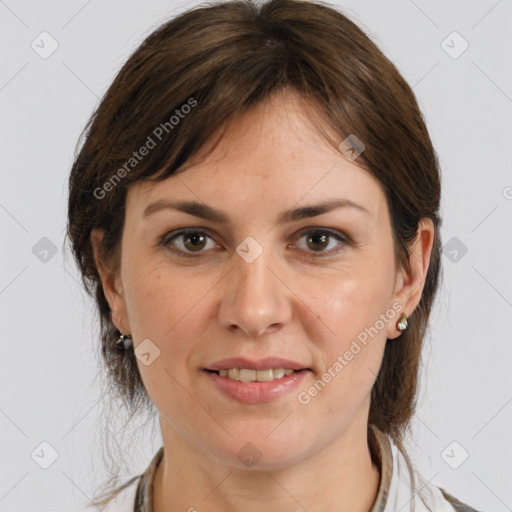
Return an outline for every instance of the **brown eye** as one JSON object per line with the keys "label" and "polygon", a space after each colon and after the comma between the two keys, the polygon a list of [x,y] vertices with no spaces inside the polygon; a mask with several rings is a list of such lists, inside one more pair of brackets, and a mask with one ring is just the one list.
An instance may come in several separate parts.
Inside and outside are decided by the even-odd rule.
{"label": "brown eye", "polygon": [[[305,250],[315,256],[320,256],[329,255],[334,253],[341,249],[342,246],[348,243],[347,239],[336,232],[330,230],[319,228],[311,229],[303,233],[300,237],[300,239],[304,238],[306,247]],[[338,248],[335,243],[333,249],[331,241],[334,239],[338,241]],[[331,244],[331,250],[324,250],[330,246]]]}
{"label": "brown eye", "polygon": [[[219,247],[205,231],[197,229],[184,229],[171,233],[162,240],[161,244],[181,256],[188,257],[200,256],[209,250]],[[340,233],[324,228],[316,228],[305,231],[299,238],[300,240],[305,239],[305,247],[299,247],[296,243],[292,247],[297,247],[313,257],[328,256],[332,255],[342,249],[343,246],[350,243],[350,239]],[[208,239],[210,239],[212,245],[208,248]],[[339,244],[333,243],[334,239],[338,241]],[[332,246],[328,251],[329,246]]]}
{"label": "brown eye", "polygon": [[[202,253],[207,244],[208,239],[212,238],[202,230],[181,230],[174,234],[170,237],[165,239],[162,243],[166,246],[172,245],[178,249],[177,252],[182,252],[184,256],[188,256],[192,253]],[[175,243],[176,240],[182,243]],[[213,247],[217,246],[213,243]]]}
{"label": "brown eye", "polygon": [[322,250],[326,248],[328,244],[329,239],[329,235],[327,234],[312,233],[307,236],[307,242],[311,248],[316,249]]}
{"label": "brown eye", "polygon": [[184,246],[189,250],[195,251],[204,248],[206,237],[199,233],[190,233],[182,235],[184,241]]}

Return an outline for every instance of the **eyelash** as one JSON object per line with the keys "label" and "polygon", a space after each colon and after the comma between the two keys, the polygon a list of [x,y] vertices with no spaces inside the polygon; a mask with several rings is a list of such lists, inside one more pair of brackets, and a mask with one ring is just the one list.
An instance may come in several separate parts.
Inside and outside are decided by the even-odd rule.
{"label": "eyelash", "polygon": [[[298,240],[305,235],[313,235],[324,234],[341,242],[341,247],[324,252],[306,251],[310,254],[307,256],[314,258],[331,256],[342,250],[343,246],[352,243],[349,237],[338,232],[325,228],[314,227],[301,232],[298,236]],[[197,234],[203,234],[213,239],[205,230],[198,228],[187,228],[168,233],[162,238],[159,244],[168,247],[172,241],[184,235],[192,233]],[[192,253],[173,248],[168,248],[180,257],[193,258],[197,258],[202,256],[205,251],[201,251],[197,253]]]}

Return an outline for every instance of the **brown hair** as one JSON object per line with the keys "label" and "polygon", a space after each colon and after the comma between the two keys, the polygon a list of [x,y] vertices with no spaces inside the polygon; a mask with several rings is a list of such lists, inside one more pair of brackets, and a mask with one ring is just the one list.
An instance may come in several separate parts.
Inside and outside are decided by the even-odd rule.
{"label": "brown hair", "polygon": [[[386,345],[382,366],[372,390],[369,423],[388,435],[401,447],[415,409],[420,356],[430,311],[438,286],[440,266],[439,210],[440,196],[440,174],[438,161],[414,93],[394,66],[358,26],[337,10],[321,2],[290,0],[271,0],[259,6],[252,0],[240,0],[201,5],[165,22],[142,42],[119,72],[84,129],[85,137],[70,174],[67,233],[88,294],[95,295],[101,323],[101,352],[113,396],[121,398],[133,412],[150,403],[138,370],[133,350],[121,351],[115,346],[118,336],[95,264],[90,237],[92,228],[103,229],[102,255],[114,271],[119,269],[126,192],[130,185],[141,180],[162,180],[185,169],[190,158],[240,113],[269,99],[271,95],[291,87],[318,109],[322,122],[339,135],[335,141],[319,125],[319,129],[336,148],[350,134],[355,134],[367,147],[356,161],[378,179],[386,195],[391,218],[397,266],[409,268],[409,250],[416,237],[420,219],[428,216],[435,225],[434,246],[421,300],[401,338]],[[133,154],[144,146],[151,149],[140,159]]]}

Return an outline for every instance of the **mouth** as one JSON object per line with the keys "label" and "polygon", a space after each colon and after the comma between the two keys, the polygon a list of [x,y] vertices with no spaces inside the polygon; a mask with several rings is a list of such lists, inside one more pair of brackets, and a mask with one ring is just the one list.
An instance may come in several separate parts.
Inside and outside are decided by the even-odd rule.
{"label": "mouth", "polygon": [[255,359],[244,357],[233,357],[212,362],[205,365],[203,369],[207,371],[217,373],[219,376],[245,382],[265,382],[285,377],[295,372],[307,370],[312,371],[311,367],[306,366],[306,364],[291,360],[275,356],[269,356],[261,359]]}
{"label": "mouth", "polygon": [[209,391],[219,392],[229,399],[241,404],[253,405],[267,403],[283,399],[295,390],[312,372],[311,368],[301,368],[297,363],[296,368],[265,367],[260,362],[252,366],[259,366],[259,369],[231,366],[226,367],[225,363],[218,363],[219,369],[207,368],[202,368],[202,372],[213,386],[205,389]]}
{"label": "mouth", "polygon": [[282,379],[292,374],[297,373],[312,371],[311,368],[296,369],[284,368],[271,368],[259,370],[255,370],[246,368],[234,368],[215,370],[204,368],[205,371],[216,374],[221,377],[232,380],[242,382],[268,382]]}

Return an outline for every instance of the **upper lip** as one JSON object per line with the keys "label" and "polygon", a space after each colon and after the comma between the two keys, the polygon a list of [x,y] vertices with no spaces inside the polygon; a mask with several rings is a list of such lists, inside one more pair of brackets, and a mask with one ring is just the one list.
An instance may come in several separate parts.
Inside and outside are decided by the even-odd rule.
{"label": "upper lip", "polygon": [[204,369],[216,371],[235,368],[244,369],[260,370],[280,368],[296,370],[309,369],[310,368],[301,363],[276,357],[269,357],[258,360],[251,360],[241,357],[237,357],[233,358],[223,359],[207,365]]}

